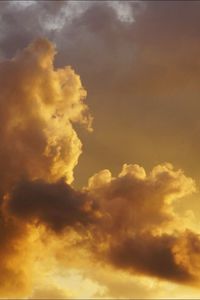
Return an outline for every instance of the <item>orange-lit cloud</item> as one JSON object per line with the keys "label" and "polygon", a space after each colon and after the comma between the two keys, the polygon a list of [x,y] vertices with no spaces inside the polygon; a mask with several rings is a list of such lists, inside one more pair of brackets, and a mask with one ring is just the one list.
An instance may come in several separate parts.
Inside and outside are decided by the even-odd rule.
{"label": "orange-lit cloud", "polygon": [[[77,122],[85,125],[90,129],[91,123],[84,100],[86,93],[81,84],[80,78],[70,67],[54,70],[53,62],[55,51],[54,45],[46,39],[38,39],[17,55],[13,59],[0,62],[0,84],[1,92],[0,99],[1,135],[0,158],[1,168],[0,172],[1,180],[0,184],[1,204],[3,208],[6,195],[15,183],[24,178],[31,180],[39,178],[51,182],[60,178],[70,183],[73,179],[73,170],[81,153],[81,143],[73,127],[73,123]],[[23,286],[26,281],[29,262],[25,268],[26,256],[22,250],[29,244],[30,228],[6,215],[1,210],[1,258],[1,291],[7,290],[8,294],[13,293],[17,295],[16,290],[23,290]],[[14,265],[22,265],[22,269]]]}
{"label": "orange-lit cloud", "polygon": [[[55,183],[47,183],[39,181],[22,182],[14,188],[5,201],[4,212],[9,215],[26,224],[43,224],[52,231],[58,234],[58,238],[62,229],[62,236],[68,235],[68,230],[75,230],[78,234],[80,242],[76,243],[77,247],[85,247],[93,259],[120,269],[125,270],[133,274],[142,274],[185,284],[196,284],[199,280],[199,267],[200,239],[198,234],[192,231],[186,222],[185,227],[178,226],[180,216],[173,211],[173,201],[195,191],[195,182],[190,178],[186,177],[181,170],[174,170],[171,164],[157,165],[148,176],[144,169],[137,165],[124,165],[118,177],[113,178],[108,170],[104,170],[90,178],[88,186],[81,191],[75,191],[63,181]],[[60,253],[63,261],[62,249]],[[76,245],[74,251],[76,252]]]}
{"label": "orange-lit cloud", "polygon": [[73,170],[76,164],[81,151],[81,143],[74,129],[72,123],[77,122],[82,123],[90,127],[90,118],[87,114],[87,107],[83,101],[86,93],[81,84],[80,78],[70,67],[54,70],[53,63],[55,52],[54,46],[47,39],[38,39],[11,60],[4,61],[0,63],[0,86],[1,90],[0,103],[0,114],[2,122],[1,131],[1,144],[0,148],[1,154],[0,160],[1,168],[1,185],[8,184],[21,176],[33,179],[40,178],[50,181],[63,177],[70,183],[73,179]]}
{"label": "orange-lit cloud", "polygon": [[168,164],[158,165],[147,176],[144,169],[137,165],[127,165],[125,164],[119,176],[115,178],[106,170],[94,175],[89,181],[89,194],[98,202],[102,216],[102,222],[95,232],[95,236],[98,241],[96,250],[99,255],[103,254],[108,260],[117,267],[126,269],[131,272],[136,273],[141,273],[158,277],[169,280],[191,283],[193,281],[198,280],[199,274],[198,266],[200,261],[198,259],[200,243],[199,235],[193,232],[187,230],[189,224],[185,223],[185,227],[179,226],[179,217],[173,209],[173,203],[174,201],[195,191],[195,185],[193,180],[185,176],[181,170],[175,171],[172,165]]}
{"label": "orange-lit cloud", "polygon": [[[0,129],[1,141],[0,151],[1,177],[0,187],[1,199],[0,232],[1,249],[0,276],[0,297],[48,297],[49,293],[63,297],[76,295],[70,288],[65,290],[56,284],[51,287],[51,271],[57,279],[56,269],[62,269],[61,264],[73,269],[84,268],[89,269],[96,264],[113,270],[117,269],[131,276],[137,275],[190,285],[197,285],[200,280],[200,236],[190,225],[189,214],[182,216],[174,208],[175,202],[195,192],[197,188],[193,179],[185,175],[181,169],[176,170],[170,163],[158,164],[149,173],[139,165],[124,164],[118,176],[112,176],[111,172],[107,169],[101,171],[90,178],[87,186],[79,190],[70,185],[73,180],[73,172],[81,152],[81,143],[73,125],[79,123],[91,129],[91,117],[84,99],[86,92],[83,88],[79,76],[69,67],[54,69],[53,61],[55,53],[54,45],[46,39],[37,39],[15,57],[0,63],[0,116],[3,124]],[[103,295],[106,290],[97,279],[102,276],[98,274],[90,280],[86,280],[84,293],[88,295]],[[45,290],[43,286],[48,273],[49,281]],[[77,280],[81,281],[80,276],[74,275]],[[42,278],[41,286],[37,282]]]}

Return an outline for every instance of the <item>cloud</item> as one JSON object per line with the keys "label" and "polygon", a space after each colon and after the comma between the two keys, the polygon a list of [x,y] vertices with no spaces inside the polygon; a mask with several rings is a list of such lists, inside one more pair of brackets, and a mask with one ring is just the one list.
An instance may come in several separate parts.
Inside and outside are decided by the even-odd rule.
{"label": "cloud", "polygon": [[0,293],[1,297],[11,297],[14,295],[17,297],[22,295],[24,293],[28,293],[30,288],[31,276],[29,277],[30,281],[26,279],[26,274],[28,277],[28,270],[24,267],[26,263],[29,253],[25,256],[24,250],[26,251],[27,249],[21,245],[22,241],[25,246],[24,240],[26,236],[27,228],[23,228],[18,222],[13,222],[13,221],[2,216],[1,212],[0,221],[0,238],[1,246],[0,253],[1,257],[0,268],[0,282],[1,280],[0,289]]}
{"label": "cloud", "polygon": [[55,52],[54,46],[47,39],[38,39],[27,47],[12,60],[5,60],[0,63],[0,86],[1,90],[0,103],[0,116],[2,121],[2,125],[0,130],[1,138],[0,155],[1,172],[1,184],[5,189],[5,186],[22,176],[34,179],[39,178],[51,181],[63,177],[70,183],[73,179],[73,170],[81,153],[81,143],[73,127],[73,123],[82,123],[90,128],[90,118],[87,114],[87,107],[83,101],[86,93],[81,84],[79,76],[69,67],[54,70],[53,63]]}
{"label": "cloud", "polygon": [[[15,51],[22,48],[33,39],[42,34],[55,41],[58,42],[58,34],[62,29],[63,27],[67,26],[71,28],[73,27],[73,23],[82,18],[87,11],[91,9],[98,9],[105,6],[108,10],[112,11],[113,15],[117,21],[122,23],[133,22],[134,16],[142,6],[140,2],[136,1],[132,3],[125,1],[122,5],[119,0],[114,4],[110,1],[106,1],[102,3],[98,1],[59,1],[55,3],[54,2],[40,1],[9,1],[5,2],[1,1],[1,15],[0,22],[2,30],[0,37],[0,42],[2,55],[14,55]],[[121,13],[123,9],[124,13]]]}
{"label": "cloud", "polygon": [[[111,173],[107,170],[104,170],[96,174],[89,179],[88,190],[91,197],[95,198],[102,211],[105,211],[108,216],[107,223],[105,223],[111,231],[115,232],[117,227],[117,234],[131,232],[137,232],[164,230],[165,225],[169,226],[170,222],[175,220],[176,216],[173,210],[173,202],[178,199],[187,195],[195,191],[195,184],[193,180],[185,176],[182,170],[175,170],[171,164],[167,163],[153,168],[149,175],[146,175],[145,169],[137,165],[130,165],[124,164],[122,170],[117,177],[112,177]],[[110,214],[111,219],[108,218]]]}
{"label": "cloud", "polygon": [[[1,213],[0,217],[1,249],[1,285],[0,289],[2,295],[17,295],[26,291],[32,279],[27,273],[37,255],[37,242],[32,248],[32,235],[37,235],[37,231],[24,220],[19,222],[12,214],[7,214],[4,208],[7,195],[18,182],[23,181],[24,194],[20,194],[20,201],[16,200],[13,210],[18,204],[22,215],[27,208],[27,216],[31,220],[38,211],[43,210],[43,222],[55,228],[62,227],[62,222],[53,210],[51,206],[45,215],[46,205],[49,200],[43,198],[45,193],[49,197],[48,191],[44,191],[45,186],[48,190],[48,183],[56,181],[61,178],[63,179],[49,189],[54,192],[54,201],[56,201],[55,197],[60,196],[59,188],[63,189],[69,202],[64,203],[62,196],[57,208],[60,212],[64,209],[68,211],[68,205],[74,213],[78,213],[77,220],[81,218],[81,198],[77,205],[77,211],[72,200],[74,197],[73,193],[67,185],[63,186],[64,182],[73,182],[73,170],[81,153],[81,143],[73,127],[74,122],[82,124],[90,129],[90,118],[87,107],[84,103],[86,92],[83,88],[79,76],[69,67],[55,70],[53,64],[54,56],[56,52],[53,44],[46,39],[40,37],[12,59],[0,61],[0,115],[1,121],[0,136],[1,140],[0,153],[1,176],[0,193]],[[25,183],[29,180],[37,180],[29,193],[26,189],[30,187]],[[25,199],[30,196],[29,206],[24,202],[25,207],[20,206]],[[42,209],[35,201],[35,196],[42,200]],[[42,180],[45,181],[44,188]]]}
{"label": "cloud", "polygon": [[179,226],[180,222],[180,217],[173,209],[174,201],[187,195],[195,191],[195,185],[193,180],[185,176],[181,170],[175,170],[171,164],[167,164],[159,165],[153,168],[148,176],[144,169],[137,165],[129,165],[125,164],[122,169],[118,177],[112,177],[108,170],[104,170],[90,178],[88,186],[88,192],[93,199],[98,203],[102,216],[102,223],[94,230],[95,241],[97,246],[95,250],[98,256],[102,257],[108,262],[121,269],[125,269],[135,274],[141,274],[153,276],[162,279],[191,284],[194,281],[199,280],[199,270],[194,267],[199,265],[198,255],[200,248],[200,242],[199,235],[191,231],[187,230],[189,224],[185,223],[185,227]]}
{"label": "cloud", "polygon": [[[106,2],[96,2],[90,5],[90,1],[60,1],[56,2],[38,1],[26,8],[8,1],[1,3],[1,49],[3,57],[10,57],[39,35],[44,35],[55,42],[58,48],[59,52],[56,58],[56,65],[63,66],[70,63],[81,76],[83,82],[89,92],[88,99],[95,118],[95,137],[85,137],[85,150],[76,173],[76,179],[80,186],[85,183],[87,178],[97,170],[108,167],[116,172],[125,161],[135,161],[149,168],[160,162],[167,160],[182,168],[192,176],[197,178],[199,173],[198,166],[195,162],[198,158],[199,148],[198,138],[199,126],[198,116],[199,106],[198,62],[199,44],[198,32],[199,22],[199,3],[194,1],[189,5],[184,1],[172,2],[140,2],[145,9],[137,9],[137,2],[123,1],[124,6],[130,6],[135,21],[131,23],[121,22],[113,8]],[[118,147],[118,139],[131,147]],[[54,20],[61,21],[62,26],[55,29]],[[101,161],[97,158],[101,152]],[[160,147],[153,147],[158,142]],[[113,104],[116,108],[113,115]],[[70,14],[65,19],[65,13]]]}
{"label": "cloud", "polygon": [[36,289],[33,294],[29,299],[69,299],[74,297],[68,292],[68,293],[64,290],[60,288],[55,286],[44,289]]}
{"label": "cloud", "polygon": [[[179,236],[163,234],[159,236],[155,236],[149,233],[145,234],[136,235],[121,242],[121,241],[111,246],[110,251],[110,258],[114,265],[120,268],[134,272],[154,276],[158,278],[182,283],[191,284],[197,280],[199,276],[199,269],[194,266],[199,266],[199,259],[195,256],[199,255],[200,240],[198,235],[194,235],[194,242],[196,245],[197,249],[194,249],[190,234],[184,234]],[[187,246],[181,244],[180,251],[180,260],[175,250],[177,246],[182,239],[186,242]]]}
{"label": "cloud", "polygon": [[[164,280],[187,284],[199,283],[199,235],[191,229],[187,219],[173,210],[176,202],[195,191],[195,183],[180,170],[175,170],[171,164],[157,165],[149,174],[141,166],[125,164],[119,175],[114,178],[108,168],[91,177],[88,186],[81,190],[77,190],[69,185],[73,180],[73,173],[81,152],[81,143],[74,128],[74,123],[80,123],[90,128],[91,119],[84,101],[86,94],[79,77],[70,67],[54,68],[55,46],[46,39],[38,39],[12,59],[0,61],[0,115],[2,122],[0,130],[1,141],[0,152],[1,177],[0,190],[2,201],[0,224],[1,255],[0,272],[0,293],[4,296],[30,295],[36,279],[48,274],[42,271],[51,261],[52,255],[57,260],[65,261],[66,267],[75,264],[80,248],[87,252],[94,270],[96,261],[132,275],[148,276]],[[119,147],[119,131],[112,128],[113,124],[109,118],[109,127],[104,112],[105,104],[109,97],[112,111],[115,103],[109,96],[110,91],[123,76],[125,80],[119,84],[121,91],[117,97],[124,99],[131,90],[133,77],[139,85],[149,86],[149,76],[143,77],[148,60],[153,61],[153,67],[147,70],[154,71],[153,84],[160,73],[155,72],[155,60],[158,56],[146,46],[148,42],[143,35],[139,49],[148,49],[146,53],[142,51],[137,64],[134,59],[132,34],[136,32],[137,41],[141,31],[135,27],[136,23],[120,21],[115,9],[97,5],[83,9],[77,3],[77,9],[71,4],[67,18],[62,12],[69,2],[59,2],[59,6],[41,1],[32,3],[26,7],[19,7],[17,16],[13,15],[14,3],[4,4],[2,22],[7,30],[5,36],[1,37],[3,54],[9,56],[33,37],[44,33],[54,38],[61,26],[58,44],[63,53],[59,56],[60,64],[67,60],[73,63],[90,84],[92,97],[98,92],[102,110],[99,116],[99,122],[103,127],[101,115],[104,117],[106,132],[110,130],[115,135]],[[130,109],[131,119],[143,108],[143,128],[139,127],[140,133],[145,127],[145,103],[134,98],[134,111]],[[142,61],[142,68],[137,81],[135,76]],[[101,126],[102,137],[107,146],[105,132]],[[48,21],[56,14],[57,16],[55,24]],[[33,15],[39,15],[38,22],[33,21]],[[54,246],[48,248],[50,238]],[[63,243],[63,238],[68,240],[67,246]],[[145,148],[137,146],[140,152]],[[169,60],[163,60],[167,66]],[[66,17],[73,26],[66,22]],[[73,235],[78,235],[78,242]],[[164,81],[161,77],[161,87]],[[62,291],[57,291],[62,297]],[[125,101],[128,108],[130,103]],[[148,51],[152,55],[146,56]],[[134,148],[137,143],[135,139]]]}
{"label": "cloud", "polygon": [[86,226],[94,222],[95,218],[95,208],[93,203],[87,199],[86,194],[76,191],[62,180],[55,183],[48,183],[38,180],[31,182],[25,181],[20,183],[13,190],[8,200],[7,209],[10,214],[29,222],[31,221],[41,222],[46,225],[51,229],[58,232],[67,227],[71,227],[75,228],[79,225]]}
{"label": "cloud", "polygon": [[133,11],[132,12],[132,7],[130,2],[124,2],[124,3],[119,1],[115,1],[115,2],[110,1],[109,0],[108,5],[112,7],[116,13],[120,21],[125,22],[131,23],[134,22]]}
{"label": "cloud", "polygon": [[[32,181],[19,183],[6,198],[4,208],[5,213],[26,224],[42,224],[56,233],[62,232],[67,236],[67,228],[77,231],[82,245],[90,254],[93,259],[131,273],[149,276],[185,284],[196,284],[199,280],[199,267],[200,239],[198,234],[190,230],[187,224],[183,227],[179,225],[180,217],[173,209],[174,201],[195,191],[195,182],[190,178],[185,176],[182,170],[175,170],[171,164],[166,164],[155,166],[148,176],[144,169],[137,165],[129,165],[125,164],[117,177],[113,177],[108,170],[104,170],[94,175],[89,181],[88,186],[78,192],[64,182],[46,183],[42,181]],[[73,248],[76,254],[76,242]]]}

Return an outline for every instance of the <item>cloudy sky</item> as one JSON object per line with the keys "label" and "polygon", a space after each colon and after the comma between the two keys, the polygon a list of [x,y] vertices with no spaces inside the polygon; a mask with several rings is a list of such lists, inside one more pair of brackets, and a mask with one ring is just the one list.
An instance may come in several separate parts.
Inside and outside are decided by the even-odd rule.
{"label": "cloudy sky", "polygon": [[84,299],[141,298],[145,299],[176,298],[200,298],[200,168],[199,164],[200,142],[199,96],[200,92],[200,41],[199,37],[200,17],[200,2],[196,1],[0,1],[0,166],[0,298],[39,299]]}

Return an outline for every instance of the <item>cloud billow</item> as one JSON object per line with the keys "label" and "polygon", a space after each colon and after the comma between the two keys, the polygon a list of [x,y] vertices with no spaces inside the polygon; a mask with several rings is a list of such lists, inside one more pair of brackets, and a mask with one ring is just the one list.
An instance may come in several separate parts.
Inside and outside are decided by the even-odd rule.
{"label": "cloud billow", "polygon": [[[199,267],[200,239],[198,233],[191,229],[187,223],[188,219],[175,211],[174,202],[196,191],[194,179],[186,176],[182,170],[175,170],[172,164],[166,163],[155,166],[149,174],[139,165],[124,164],[120,173],[114,178],[108,169],[103,170],[91,177],[84,188],[77,190],[72,186],[74,169],[81,153],[81,143],[73,125],[78,122],[90,130],[92,118],[84,101],[86,94],[79,77],[70,67],[55,69],[53,63],[56,47],[46,39],[37,39],[12,59],[0,62],[0,115],[2,122],[0,130],[1,143],[0,150],[1,177],[0,188],[1,196],[0,239],[2,246],[0,250],[1,257],[0,268],[0,292],[2,296],[27,295],[32,289],[35,279],[42,271],[41,260],[38,269],[33,267],[38,261],[38,252],[44,253],[49,250],[43,241],[53,239],[55,245],[62,246],[62,238],[67,238],[72,233],[77,234],[79,240],[75,245],[74,249],[82,247],[93,260],[130,273],[150,276],[165,280],[186,284],[196,284],[200,281]],[[58,255],[56,251],[56,259],[65,259],[65,253]],[[29,279],[30,270],[34,270],[33,276]]]}

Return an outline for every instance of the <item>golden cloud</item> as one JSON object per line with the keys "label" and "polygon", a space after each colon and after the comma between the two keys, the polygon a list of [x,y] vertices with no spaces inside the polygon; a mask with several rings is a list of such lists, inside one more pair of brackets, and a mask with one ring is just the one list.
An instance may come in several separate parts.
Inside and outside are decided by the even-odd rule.
{"label": "golden cloud", "polygon": [[[0,149],[1,179],[0,187],[1,197],[0,234],[1,247],[0,278],[0,295],[8,297],[34,295],[33,288],[37,279],[48,273],[49,264],[57,266],[57,261],[69,261],[68,266],[79,264],[76,254],[82,251],[91,262],[105,264],[132,274],[140,274],[170,281],[187,284],[196,284],[200,279],[200,236],[187,225],[179,224],[183,218],[174,209],[174,202],[196,191],[196,183],[181,170],[175,170],[171,164],[165,163],[154,167],[149,174],[139,165],[124,165],[118,176],[113,177],[109,170],[103,170],[91,177],[87,186],[77,191],[70,184],[73,180],[73,171],[81,152],[81,143],[73,127],[74,122],[82,123],[91,129],[91,118],[84,100],[86,93],[82,86],[79,76],[69,67],[55,70],[53,66],[55,51],[54,47],[47,39],[38,39],[12,59],[0,63],[0,116],[3,124],[0,129],[1,143]],[[46,292],[38,287],[35,291],[39,290],[44,296],[52,292],[49,288]],[[62,290],[56,286],[55,293],[64,296]]]}

